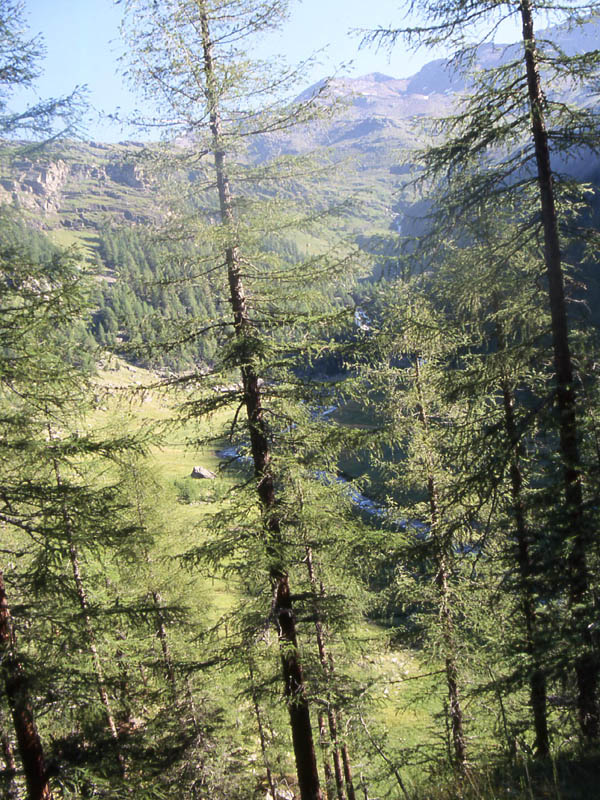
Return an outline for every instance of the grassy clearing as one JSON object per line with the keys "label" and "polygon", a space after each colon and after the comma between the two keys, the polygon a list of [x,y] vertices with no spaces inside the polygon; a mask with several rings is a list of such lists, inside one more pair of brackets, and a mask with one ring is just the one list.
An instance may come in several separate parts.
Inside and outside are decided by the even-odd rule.
{"label": "grassy clearing", "polygon": [[49,239],[57,246],[66,249],[73,247],[77,247],[83,254],[86,260],[91,261],[97,248],[98,238],[96,234],[90,230],[76,230],[60,227],[48,232]]}
{"label": "grassy clearing", "polygon": [[[99,373],[97,380],[97,408],[90,421],[92,426],[103,425],[116,418],[128,433],[148,429],[154,440],[145,459],[145,466],[152,478],[163,490],[162,502],[168,507],[167,518],[164,522],[164,532],[158,544],[159,554],[156,558],[173,560],[202,542],[211,516],[219,510],[221,499],[234,482],[233,476],[220,472],[220,460],[216,452],[220,446],[218,438],[229,418],[226,411],[194,424],[183,424],[177,420],[177,406],[186,397],[174,395],[161,387],[159,376],[144,369],[130,365],[112,356]],[[224,613],[230,610],[235,599],[230,588],[217,578],[202,576],[197,571],[181,569],[180,576],[192,597],[184,599],[201,610],[204,618],[210,608],[209,617],[213,623]],[[213,481],[191,478],[192,467],[202,465],[218,475]],[[213,438],[215,443],[208,446],[190,445],[191,440]]]}
{"label": "grassy clearing", "polygon": [[[240,599],[236,589],[218,574],[180,565],[179,556],[203,541],[212,524],[212,516],[221,509],[227,493],[239,478],[239,470],[221,470],[217,450],[226,443],[222,436],[230,417],[227,411],[191,424],[175,423],[177,404],[188,397],[183,393],[178,397],[157,388],[157,375],[112,358],[98,376],[97,383],[99,402],[90,424],[103,424],[116,417],[129,430],[151,425],[158,427],[158,441],[150,447],[147,463],[150,472],[165,494],[155,500],[166,505],[164,530],[154,558],[159,572],[167,565],[170,575],[164,593],[169,601],[187,606],[191,625],[215,625]],[[448,799],[455,797],[452,773],[439,773],[447,747],[447,726],[444,718],[445,682],[439,665],[426,663],[418,652],[389,644],[385,630],[371,623],[363,622],[352,633],[360,642],[360,652],[349,671],[366,687],[371,710],[366,721],[374,741],[379,741],[410,792],[411,800],[430,798]],[[369,759],[360,764],[365,772],[380,772],[382,777],[372,780],[371,788],[378,798],[399,796],[398,784],[389,766],[371,746]],[[471,797],[500,798],[520,795],[500,792],[496,773],[477,776],[475,784],[482,793]],[[197,480],[190,477],[192,467],[199,464],[217,473],[215,480]],[[184,661],[187,655],[184,638],[173,645],[174,653]],[[359,737],[366,737],[358,717],[350,721]],[[190,446],[190,441],[211,438],[210,444]],[[493,785],[495,794],[487,790]]]}

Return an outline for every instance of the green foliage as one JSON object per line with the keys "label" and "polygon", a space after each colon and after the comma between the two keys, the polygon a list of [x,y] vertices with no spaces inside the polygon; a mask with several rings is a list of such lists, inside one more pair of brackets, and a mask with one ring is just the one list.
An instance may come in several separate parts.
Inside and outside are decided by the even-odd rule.
{"label": "green foliage", "polygon": [[[98,307],[93,316],[92,331],[98,342],[113,351],[123,353],[143,365],[180,370],[196,364],[210,364],[215,350],[216,340],[213,323],[219,299],[209,276],[189,274],[190,253],[176,256],[173,247],[153,238],[148,232],[130,228],[102,230],[99,239],[99,255],[104,270],[117,277],[115,281],[103,281],[97,299]],[[198,329],[205,329],[205,334],[197,335]]]}
{"label": "green foliage", "polygon": [[[355,255],[321,197],[306,191],[306,166],[295,157],[256,162],[250,135],[310,121],[317,112],[309,103],[298,110],[269,93],[292,77],[249,67],[233,18],[250,32],[278,23],[284,3],[128,2],[134,70],[147,93],[160,88],[166,107],[177,107],[181,138],[142,154],[149,179],[164,192],[164,227],[101,230],[94,271],[105,279],[90,285],[75,251],[63,252],[13,218],[3,218],[0,250],[0,514],[7,588],[36,718],[54,765],[57,796],[247,799],[294,780],[286,719],[307,698],[315,712],[338,719],[338,746],[349,744],[357,789],[383,797],[576,797],[594,790],[598,763],[594,755],[575,757],[577,684],[572,668],[595,651],[598,398],[596,312],[570,313],[570,338],[576,371],[586,537],[569,530],[556,388],[536,181],[527,137],[532,118],[518,61],[483,75],[457,115],[439,125],[446,139],[423,154],[427,235],[408,242],[364,232],[360,244],[377,258],[376,281],[358,282]],[[181,419],[166,426],[159,444],[168,451],[148,457],[147,433],[131,434],[131,416],[92,380],[94,341],[104,349],[172,373],[158,416],[167,419],[178,402]],[[597,220],[591,188],[556,178],[555,191],[569,297],[594,302],[584,285],[598,263],[594,232],[581,236],[582,223]],[[427,18],[408,38],[463,40],[464,24],[519,10],[516,4],[420,4]],[[557,153],[597,149],[597,113],[591,108],[568,111],[550,95],[544,100]],[[551,48],[543,58],[543,75],[577,86],[595,74],[597,53],[571,60]],[[531,688],[541,673],[545,683],[545,712],[556,757],[531,762],[543,750]],[[215,481],[191,480],[179,446],[184,434],[218,472]],[[33,76],[37,43],[10,39],[24,82]],[[292,697],[281,685],[281,665],[302,656],[303,690]],[[589,584],[574,601],[572,561],[579,542],[584,541]],[[296,637],[282,637],[278,590],[290,586]],[[209,12],[216,68],[203,69],[200,23]],[[457,744],[459,711],[464,721],[468,758],[463,764]],[[324,760],[331,751],[331,727],[317,750]],[[582,619],[591,625],[593,648],[581,640]],[[338,481],[340,469],[358,483]],[[220,159],[227,165],[227,195]],[[312,246],[329,239],[327,252]]]}

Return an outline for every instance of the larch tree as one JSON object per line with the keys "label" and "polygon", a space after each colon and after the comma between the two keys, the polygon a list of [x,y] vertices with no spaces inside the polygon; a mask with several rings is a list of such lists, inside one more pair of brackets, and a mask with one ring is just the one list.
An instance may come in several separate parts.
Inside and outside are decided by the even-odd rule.
{"label": "larch tree", "polygon": [[282,212],[284,197],[291,198],[297,164],[294,158],[256,159],[258,135],[268,150],[269,138],[311,118],[314,113],[312,101],[296,104],[281,100],[297,78],[296,71],[274,70],[250,56],[255,37],[278,26],[286,15],[286,4],[277,0],[170,0],[160,3],[129,0],[125,25],[134,58],[129,58],[132,79],[166,115],[157,119],[169,139],[171,176],[183,173],[190,178],[186,198],[180,195],[179,216],[164,237],[175,249],[177,238],[201,243],[188,274],[209,274],[219,285],[221,319],[208,321],[206,327],[219,330],[220,347],[212,377],[230,381],[235,369],[242,380],[238,384],[215,387],[218,396],[186,404],[191,414],[237,405],[233,426],[238,427],[240,410],[245,414],[244,435],[254,471],[254,496],[260,511],[260,521],[251,519],[250,527],[260,526],[263,558],[271,593],[271,616],[278,634],[281,666],[301,796],[305,800],[321,797],[309,704],[290,583],[290,558],[297,547],[290,539],[294,529],[285,518],[284,486],[274,465],[274,442],[295,426],[293,415],[287,416],[282,401],[293,398],[296,405],[305,392],[291,367],[297,352],[311,350],[306,341],[299,347],[293,341],[306,336],[308,318],[318,325],[323,310],[307,289],[323,282],[334,264],[341,270],[349,256],[349,249],[301,264],[281,261],[263,245],[268,236],[283,237],[298,215]]}
{"label": "larch tree", "polygon": [[[106,463],[133,443],[130,437],[99,438],[85,430],[87,377],[77,365],[79,342],[69,342],[68,330],[76,330],[87,310],[88,285],[76,259],[58,251],[47,261],[32,262],[25,249],[4,244],[0,245],[2,309],[1,321],[3,351],[0,368],[0,400],[2,435],[0,439],[0,471],[1,477],[0,518],[6,534],[4,556],[12,567],[4,570],[3,591],[4,622],[3,645],[6,650],[3,669],[22,762],[31,797],[49,797],[49,771],[44,767],[40,739],[33,720],[40,707],[48,711],[41,699],[48,692],[54,711],[59,697],[64,704],[65,692],[74,675],[84,675],[87,667],[71,654],[69,664],[63,659],[68,640],[87,641],[86,655],[92,660],[92,684],[99,694],[116,748],[117,734],[92,618],[98,609],[93,608],[81,556],[120,542],[135,531],[131,524],[118,522],[124,502],[118,487],[106,480]],[[8,603],[8,586],[19,609],[11,614]],[[62,706],[60,715],[65,723],[70,716]]]}
{"label": "larch tree", "polygon": [[[72,400],[79,382],[75,369],[65,365],[65,352],[56,344],[66,326],[75,324],[85,298],[80,275],[72,259],[58,254],[48,263],[32,262],[26,251],[7,242],[7,220],[3,220],[0,248],[2,310],[1,314],[2,358],[0,364],[0,401],[2,432],[0,443],[2,486],[0,520],[8,533],[5,554],[13,553],[14,562],[28,559],[28,549],[23,540],[36,541],[44,536],[44,504],[49,501],[49,494],[42,489],[40,451],[47,443],[47,421],[63,411]],[[50,797],[48,777],[39,735],[34,720],[34,707],[28,695],[31,678],[20,658],[6,588],[13,585],[12,574],[3,578],[3,646],[6,651],[3,669],[12,711],[20,754],[31,797]]]}
{"label": "larch tree", "polygon": [[555,667],[549,654],[554,637],[540,617],[541,607],[552,600],[550,584],[543,591],[539,548],[543,548],[540,492],[533,489],[541,475],[547,441],[538,432],[547,422],[546,364],[552,359],[547,334],[549,318],[541,312],[543,291],[537,278],[543,271],[543,263],[529,239],[527,227],[518,224],[516,212],[490,198],[467,219],[462,219],[451,236],[435,246],[435,270],[429,279],[429,291],[438,306],[445,311],[448,324],[461,328],[468,334],[461,352],[457,352],[441,389],[448,397],[461,398],[471,406],[470,424],[466,428],[454,461],[463,478],[461,492],[478,497],[481,504],[492,503],[494,510],[483,556],[491,568],[488,580],[493,593],[506,595],[504,606],[518,610],[510,637],[502,643],[503,659],[515,669],[505,683],[514,687],[527,682],[535,738],[534,749],[539,757],[548,757],[550,750],[547,695],[547,682]]}
{"label": "larch tree", "polygon": [[[14,208],[0,208],[0,470],[1,480],[0,517],[6,536],[2,582],[2,675],[13,719],[19,754],[30,799],[51,797],[50,774],[36,718],[40,706],[34,690],[40,674],[28,648],[29,633],[43,617],[39,588],[49,577],[60,549],[56,521],[60,518],[67,527],[72,568],[81,602],[86,603],[73,535],[78,502],[85,506],[91,495],[79,494],[74,507],[67,508],[70,488],[64,478],[67,460],[104,448],[71,429],[68,443],[54,443],[55,426],[69,418],[84,398],[87,390],[84,363],[92,361],[85,349],[84,317],[89,310],[90,286],[75,252],[61,252],[40,234],[29,231]],[[28,36],[24,18],[25,4],[16,0],[1,0],[0,5],[0,132],[3,138],[2,158],[9,159],[31,145],[39,150],[50,141],[76,129],[82,112],[82,93],[77,90],[67,97],[42,101],[16,112],[10,107],[14,90],[32,87],[40,73],[38,65],[44,51],[42,38]],[[99,507],[93,500],[88,507],[93,516]],[[59,591],[54,596],[59,606],[65,595]],[[20,600],[25,592],[29,602],[25,610]]]}
{"label": "larch tree", "polygon": [[466,671],[462,663],[465,608],[461,561],[472,549],[479,516],[468,497],[456,499],[459,476],[455,468],[455,453],[465,415],[464,402],[447,400],[440,391],[445,373],[455,354],[465,341],[464,332],[453,328],[427,297],[427,281],[398,279],[378,287],[378,308],[372,312],[371,328],[358,352],[356,391],[378,422],[378,430],[370,445],[372,462],[379,466],[389,506],[382,524],[394,530],[399,553],[391,588],[405,605],[414,604],[422,638],[443,663],[453,766],[460,780],[469,772],[469,759],[462,694],[462,673]]}
{"label": "larch tree", "polygon": [[506,64],[480,72],[457,114],[441,124],[444,142],[429,149],[422,160],[426,175],[441,184],[456,173],[465,176],[458,194],[449,189],[443,196],[445,224],[451,227],[458,216],[471,213],[484,195],[496,194],[514,203],[534,186],[537,196],[526,212],[532,236],[539,235],[544,256],[547,305],[551,316],[555,420],[562,471],[562,500],[554,525],[560,532],[561,548],[568,564],[567,592],[574,625],[580,634],[574,666],[577,684],[577,706],[582,737],[591,744],[599,736],[598,689],[598,663],[591,632],[595,615],[588,561],[594,536],[594,523],[586,507],[583,484],[584,467],[581,458],[583,399],[577,388],[565,285],[566,259],[563,237],[565,224],[564,207],[557,204],[557,190],[561,180],[555,165],[558,158],[598,152],[600,144],[598,116],[592,105],[569,106],[552,94],[552,87],[568,84],[589,91],[597,77],[600,58],[597,50],[569,57],[550,41],[537,40],[534,25],[544,18],[576,27],[598,10],[598,3],[579,2],[534,4],[527,0],[516,2],[412,2],[408,8],[417,15],[417,23],[395,30],[376,30],[366,38],[390,44],[403,35],[412,45],[454,45],[461,52],[457,61],[468,68],[478,49],[468,41],[474,30],[485,31],[480,36],[491,35],[499,21],[514,17],[523,31],[520,51]]}

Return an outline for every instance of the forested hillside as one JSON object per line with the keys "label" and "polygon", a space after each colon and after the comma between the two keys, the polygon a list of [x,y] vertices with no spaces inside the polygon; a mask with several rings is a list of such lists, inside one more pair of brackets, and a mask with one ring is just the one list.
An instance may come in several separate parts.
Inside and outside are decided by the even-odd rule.
{"label": "forested hillside", "polygon": [[[42,42],[26,32],[23,2],[0,0],[0,526],[0,793],[7,798],[187,798],[191,800],[588,799],[600,785],[599,494],[598,266],[600,146],[598,4],[417,2],[397,15],[397,26],[364,32],[363,46],[444,45],[456,54],[401,80],[379,73],[303,86],[301,70],[253,58],[256,39],[283,24],[288,6],[279,0],[130,0],[122,4],[126,74],[147,111],[152,140],[115,145],[74,140],[83,98],[77,94],[14,111],[13,95],[37,79]],[[523,38],[505,47],[493,42],[493,30],[504,15],[516,18]]]}

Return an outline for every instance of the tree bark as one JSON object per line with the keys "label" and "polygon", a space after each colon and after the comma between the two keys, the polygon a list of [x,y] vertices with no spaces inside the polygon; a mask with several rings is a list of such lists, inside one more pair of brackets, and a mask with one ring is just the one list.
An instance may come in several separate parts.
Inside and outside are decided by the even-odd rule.
{"label": "tree bark", "polygon": [[548,283],[548,293],[551,317],[559,433],[559,445],[562,462],[566,512],[568,527],[565,534],[571,541],[568,563],[570,587],[569,598],[583,642],[583,654],[576,659],[575,666],[578,690],[578,712],[580,728],[584,739],[590,743],[598,739],[600,720],[596,698],[598,675],[598,663],[593,651],[588,617],[585,611],[585,602],[589,584],[587,553],[590,537],[584,514],[576,413],[577,408],[570,348],[564,288],[564,281],[550,155],[544,110],[545,100],[541,87],[530,0],[520,0],[520,8],[533,142],[535,151],[541,212],[544,236],[544,252]]}
{"label": "tree bark", "polygon": [[[280,523],[275,510],[275,497],[270,448],[260,393],[258,376],[251,363],[252,354],[249,336],[252,330],[241,273],[240,253],[237,244],[229,243],[224,250],[234,322],[234,329],[240,346],[242,382],[257,489],[263,512],[263,522],[271,558],[270,579],[272,590],[272,612],[278,631],[285,692],[289,713],[299,786],[302,800],[322,800],[310,715],[297,639],[296,621],[292,605],[288,574],[280,559],[279,548],[281,537]],[[199,2],[205,78],[216,178],[222,223],[233,231],[234,219],[231,191],[225,164],[222,129],[208,16],[203,2]]]}
{"label": "tree bark", "polygon": [[318,710],[318,716],[319,738],[322,754],[324,777],[325,775],[325,785],[327,800],[335,800],[336,795],[339,798],[336,792],[337,788],[329,759],[331,754],[331,744],[328,738],[327,731],[327,727],[325,721],[325,716],[322,710]]}
{"label": "tree bark", "polygon": [[348,800],[356,800],[356,796],[354,786],[352,769],[347,744],[343,741],[341,748],[342,760],[344,771],[345,782],[348,795]]}
{"label": "tree bark", "polygon": [[[96,643],[96,639],[89,611],[89,604],[80,568],[78,552],[73,539],[73,525],[69,511],[63,499],[62,506],[62,513],[66,536],[68,542],[70,562],[77,595],[84,622],[89,651],[92,659],[98,693],[105,712],[107,722],[114,745],[117,763],[122,777],[126,777],[126,766],[120,748],[119,738],[109,697],[107,692],[103,669]],[[60,490],[64,487],[58,462],[54,459],[53,464],[57,488]],[[48,425],[49,438],[53,438],[52,431]]]}
{"label": "tree bark", "polygon": [[19,791],[15,780],[17,770],[13,747],[11,740],[5,725],[4,713],[0,711],[0,724],[1,728],[0,739],[0,747],[4,760],[5,767],[4,770],[4,788],[3,795],[6,800],[19,800]]}
{"label": "tree bark", "polygon": [[277,800],[276,789],[270,766],[267,749],[267,740],[265,734],[254,678],[254,673],[251,661],[249,656],[248,666],[253,706],[258,729],[262,755],[266,773],[267,782],[270,789],[272,800]]}
{"label": "tree bark", "polygon": [[[332,753],[338,800],[345,800],[344,783],[345,782],[349,800],[355,800],[355,793],[353,784],[351,767],[348,750],[345,743],[340,747],[338,732],[339,712],[332,704],[329,696],[327,696],[327,715],[330,734],[333,749]],[[315,601],[314,610],[315,621],[314,623],[320,662],[328,687],[333,679],[335,673],[333,657],[331,652],[327,652],[325,632],[318,606]],[[306,546],[306,560],[309,578],[315,597],[318,591],[321,598],[325,598],[325,591],[322,581],[318,587],[313,562],[312,549]]]}
{"label": "tree bark", "polygon": [[3,575],[0,571],[0,649],[4,685],[13,720],[19,753],[24,770],[29,800],[52,800],[52,794],[49,786],[47,769],[42,745],[34,718],[26,677],[16,654],[12,621],[6,595]]}
{"label": "tree bark", "polygon": [[[547,718],[547,697],[546,678],[536,643],[538,624],[532,587],[533,569],[530,550],[531,535],[527,525],[523,495],[523,479],[521,465],[523,450],[518,434],[514,410],[514,394],[507,380],[503,378],[501,382],[504,416],[504,425],[510,450],[509,471],[517,547],[517,560],[520,577],[520,589],[521,603],[526,629],[526,649],[533,666],[529,675],[530,701],[535,729],[535,751],[539,758],[548,758],[550,751],[550,745]],[[506,338],[502,325],[498,322],[496,329],[499,351],[506,351]],[[498,298],[494,298],[494,311],[498,310]]]}
{"label": "tree bark", "polygon": [[[436,580],[439,596],[439,612],[442,625],[442,633],[446,680],[450,706],[449,711],[456,764],[461,774],[465,775],[468,769],[465,738],[463,728],[463,716],[459,693],[458,670],[456,660],[456,648],[454,636],[454,623],[451,605],[451,599],[448,584],[449,572],[448,563],[452,556],[450,547],[444,536],[439,533],[440,517],[438,489],[429,451],[427,451],[427,482],[430,513],[430,528],[436,549],[437,571]],[[419,421],[424,431],[428,430],[428,420],[423,391],[418,354],[415,358],[415,377],[418,402],[417,410]]]}
{"label": "tree bark", "polygon": [[509,468],[517,544],[517,557],[521,583],[521,601],[526,628],[526,648],[533,665],[529,678],[530,700],[534,722],[536,754],[541,758],[548,758],[550,751],[550,746],[547,719],[547,702],[546,677],[541,664],[536,644],[537,621],[531,583],[533,572],[530,553],[530,536],[525,518],[525,513],[522,495],[523,482],[520,461],[520,456],[514,414],[514,399],[508,384],[504,381],[502,385],[505,424],[508,440],[511,444],[511,455]]}
{"label": "tree bark", "polygon": [[162,611],[162,597],[158,591],[152,590],[151,594],[156,613],[156,617],[155,621],[157,636],[161,645],[166,680],[170,688],[173,701],[177,704],[178,698],[177,685],[174,667],[170,651],[167,634]]}

